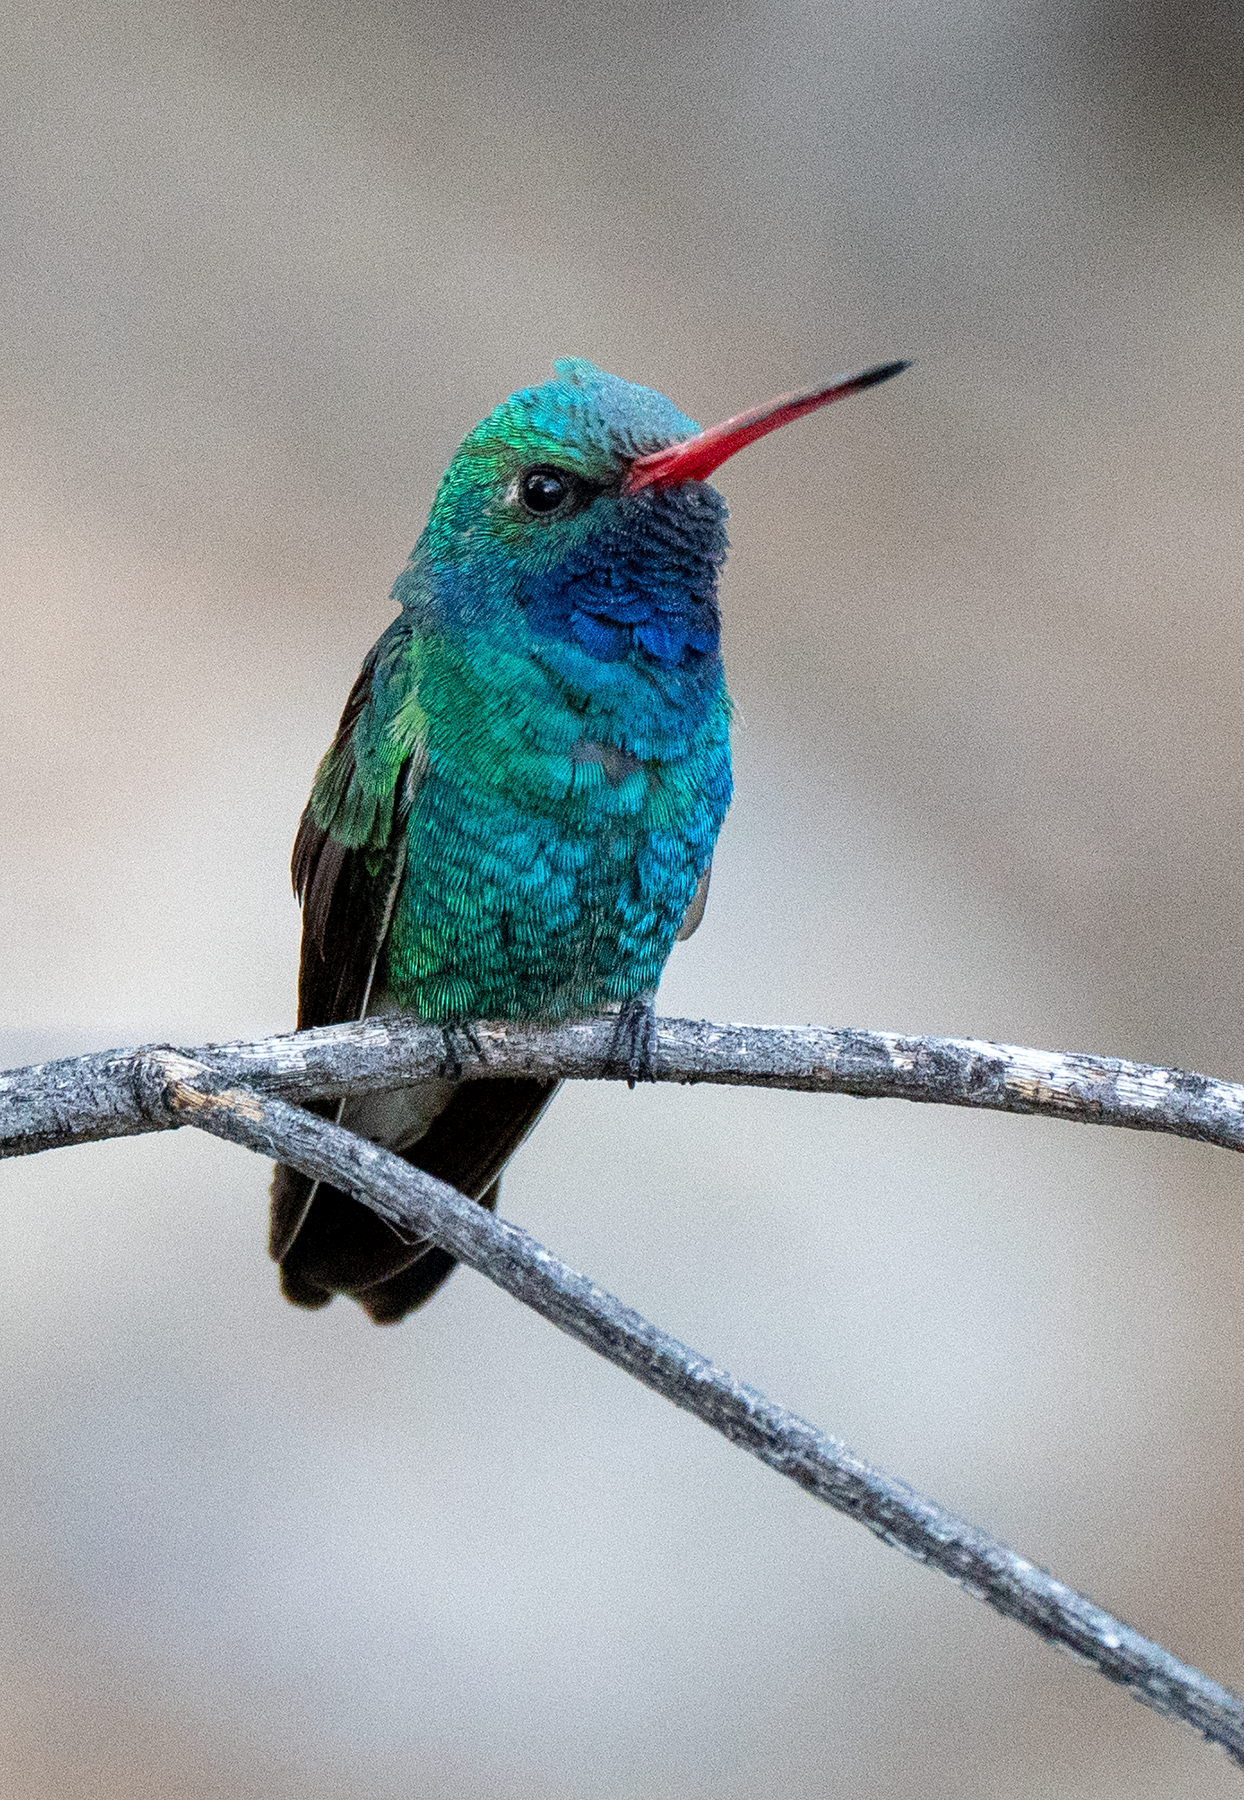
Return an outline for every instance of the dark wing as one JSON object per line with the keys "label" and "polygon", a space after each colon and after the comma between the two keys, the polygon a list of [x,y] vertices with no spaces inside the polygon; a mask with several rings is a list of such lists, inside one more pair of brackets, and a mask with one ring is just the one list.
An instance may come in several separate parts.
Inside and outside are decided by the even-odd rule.
{"label": "dark wing", "polygon": [[[304,912],[298,1002],[298,1029],[363,1017],[374,995],[391,918],[406,863],[406,818],[424,766],[423,742],[415,736],[397,746],[405,756],[359,754],[376,740],[375,692],[396,659],[383,638],[354,685],[296,836],[291,873]],[[340,1190],[278,1165],[271,1188],[270,1252],[281,1265],[283,1292],[300,1306],[321,1307],[337,1292],[351,1293],[377,1323],[395,1322],[428,1297],[453,1269],[456,1260],[441,1248],[404,1243],[370,1209]],[[418,1141],[401,1143],[403,1158],[494,1208],[501,1171],[553,1096],[558,1083],[510,1080],[463,1084],[451,1092]],[[420,717],[417,707],[397,708],[394,716]],[[333,1102],[316,1109],[324,1116],[341,1115]]]}
{"label": "dark wing", "polygon": [[[333,834],[332,828],[318,823],[312,798],[304,811],[295,840],[291,868],[294,890],[304,910],[298,988],[298,1029],[360,1018],[365,1013],[404,866],[406,817],[413,791],[409,764],[398,771],[402,802],[390,812],[388,840],[351,846]],[[370,695],[371,669],[365,665],[351,692],[329,756],[348,766],[350,781],[355,767],[350,734]]]}
{"label": "dark wing", "polygon": [[[372,701],[379,645],[365,663],[350,692],[331,746],[322,763],[296,836],[291,865],[293,888],[303,908],[297,1020],[299,1030],[362,1017],[367,1008],[404,862],[405,822],[410,786],[404,765],[396,772],[406,800],[402,807],[390,806],[380,819],[367,819],[354,791],[363,784],[354,739],[361,718]],[[271,1187],[270,1252],[283,1264],[305,1224],[313,1202],[331,1193],[297,1171],[278,1164]],[[311,1107],[325,1118],[338,1114],[336,1102]],[[356,842],[362,823],[371,826],[363,843]],[[389,828],[384,836],[376,831],[376,824]],[[322,1304],[331,1296],[326,1291],[316,1303]]]}

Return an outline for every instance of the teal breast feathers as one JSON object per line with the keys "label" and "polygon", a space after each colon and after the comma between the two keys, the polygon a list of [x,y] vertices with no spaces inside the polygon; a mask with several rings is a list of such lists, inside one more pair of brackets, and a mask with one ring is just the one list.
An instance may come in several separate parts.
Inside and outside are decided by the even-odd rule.
{"label": "teal breast feathers", "polygon": [[527,665],[520,693],[490,670],[434,651],[421,682],[428,758],[410,802],[404,876],[396,902],[386,951],[385,984],[398,1005],[428,1019],[553,1018],[596,1011],[654,989],[708,863],[730,796],[728,705],[723,684],[692,729],[635,731],[641,753],[596,732],[620,735],[608,710],[570,701],[553,678]]}

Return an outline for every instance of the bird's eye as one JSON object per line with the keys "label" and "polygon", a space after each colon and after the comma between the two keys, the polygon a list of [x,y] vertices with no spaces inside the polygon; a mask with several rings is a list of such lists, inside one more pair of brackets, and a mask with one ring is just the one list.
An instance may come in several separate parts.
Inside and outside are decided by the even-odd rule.
{"label": "bird's eye", "polygon": [[548,514],[563,506],[571,495],[574,485],[574,478],[565,472],[554,468],[545,467],[528,470],[522,477],[519,485],[522,502],[531,513]]}

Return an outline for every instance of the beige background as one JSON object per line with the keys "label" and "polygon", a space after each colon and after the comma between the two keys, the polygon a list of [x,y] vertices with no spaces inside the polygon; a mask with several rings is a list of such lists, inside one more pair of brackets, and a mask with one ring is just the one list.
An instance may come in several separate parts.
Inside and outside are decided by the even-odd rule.
{"label": "beige background", "polygon": [[[3,21],[3,858],[2,1060],[152,1038],[188,1043],[290,1025],[297,940],[287,852],[312,771],[457,437],[497,399],[570,352],[661,388],[706,422],[783,389],[894,354],[918,359],[904,379],[760,445],[722,473],[736,544],[724,589],[739,774],[705,929],[671,964],[661,1004],[687,1014],[971,1033],[1244,1073],[1244,624],[1240,621],[1241,15],[1223,7],[748,4],[475,5],[40,5]],[[264,1168],[237,1150],[187,1135],[59,1153],[3,1169],[3,1793],[16,1797],[813,1797],[1211,1797],[1240,1791],[1225,1760],[800,1495],[465,1273],[418,1319],[380,1332],[344,1303],[310,1317],[285,1307],[263,1253]],[[563,1095],[507,1181],[506,1213],[689,1341],[1024,1549],[1228,1683],[1244,1686],[1240,1169],[1220,1151],[1049,1124],[794,1096],[580,1089]]]}

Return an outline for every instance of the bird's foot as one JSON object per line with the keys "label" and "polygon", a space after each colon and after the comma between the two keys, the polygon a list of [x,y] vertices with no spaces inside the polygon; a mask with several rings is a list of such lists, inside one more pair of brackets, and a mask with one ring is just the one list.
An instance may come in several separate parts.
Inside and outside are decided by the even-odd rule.
{"label": "bird's foot", "polygon": [[628,1088],[633,1089],[638,1081],[654,1081],[657,1028],[654,1003],[652,995],[639,995],[624,1003],[618,1016],[611,1042],[606,1065],[607,1071],[613,1075],[626,1074]]}
{"label": "bird's foot", "polygon": [[487,1058],[474,1023],[467,1022],[455,1025],[441,1025],[441,1032],[444,1054],[437,1071],[440,1078],[456,1082],[461,1079],[464,1067],[463,1043],[479,1063],[487,1062]]}

